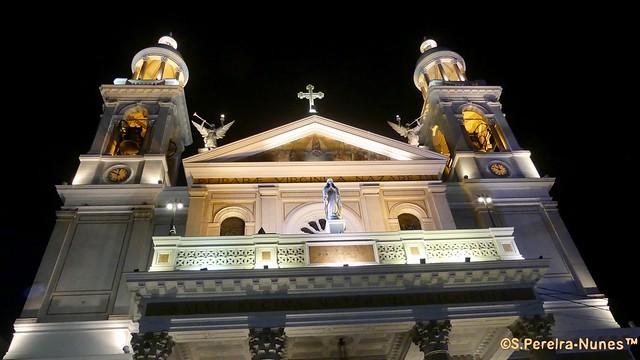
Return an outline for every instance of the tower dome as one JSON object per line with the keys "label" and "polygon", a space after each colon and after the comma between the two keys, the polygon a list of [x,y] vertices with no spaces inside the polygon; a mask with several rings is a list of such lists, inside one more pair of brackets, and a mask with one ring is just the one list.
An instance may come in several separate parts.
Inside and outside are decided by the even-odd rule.
{"label": "tower dome", "polygon": [[179,85],[184,87],[188,81],[189,75],[188,68],[181,55],[177,50],[178,44],[176,40],[171,36],[162,36],[156,45],[139,51],[132,59],[131,68],[133,75],[132,80],[165,80],[165,84],[170,85]]}
{"label": "tower dome", "polygon": [[438,47],[437,42],[431,39],[425,39],[420,46],[421,55],[417,62],[413,77],[415,86],[425,94],[428,87],[433,84],[440,84],[444,81],[466,81],[466,66],[463,58],[455,52],[443,47]]}

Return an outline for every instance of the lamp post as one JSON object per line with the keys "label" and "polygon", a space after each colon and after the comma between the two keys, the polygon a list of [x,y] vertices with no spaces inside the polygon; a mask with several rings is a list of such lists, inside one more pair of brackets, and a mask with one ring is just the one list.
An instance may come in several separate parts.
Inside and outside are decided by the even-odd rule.
{"label": "lamp post", "polygon": [[478,203],[482,204],[484,206],[488,213],[490,221],[491,227],[495,227],[495,223],[492,215],[491,210],[489,205],[493,203],[493,199],[489,196],[485,194],[479,194],[477,198]]}
{"label": "lamp post", "polygon": [[169,235],[175,235],[177,234],[175,226],[175,215],[177,210],[183,208],[183,204],[177,200],[175,200],[172,202],[167,203],[166,207],[168,210],[172,210],[171,224],[170,226]]}

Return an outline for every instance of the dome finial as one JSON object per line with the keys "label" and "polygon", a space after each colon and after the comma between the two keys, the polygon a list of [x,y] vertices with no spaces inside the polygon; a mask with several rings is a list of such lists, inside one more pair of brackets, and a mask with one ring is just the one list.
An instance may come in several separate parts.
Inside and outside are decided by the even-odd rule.
{"label": "dome finial", "polygon": [[420,48],[420,52],[423,53],[432,48],[434,48],[438,46],[435,40],[431,39],[427,39],[425,35],[425,38],[423,42],[421,43]]}
{"label": "dome finial", "polygon": [[158,41],[159,44],[161,44],[169,46],[177,50],[178,46],[177,42],[172,36],[172,32],[170,32],[168,36],[162,36]]}

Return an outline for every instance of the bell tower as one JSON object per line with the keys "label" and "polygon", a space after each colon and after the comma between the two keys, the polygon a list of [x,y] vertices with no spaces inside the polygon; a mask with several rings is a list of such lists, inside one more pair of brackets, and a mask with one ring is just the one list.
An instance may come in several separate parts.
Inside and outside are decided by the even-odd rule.
{"label": "bell tower", "polygon": [[175,182],[184,147],[191,144],[192,140],[184,92],[184,88],[189,78],[189,71],[177,48],[179,44],[170,36],[162,36],[156,45],[140,50],[133,58],[131,64],[132,78],[116,78],[112,85],[104,85],[100,87],[103,103],[103,113],[92,146],[87,154],[80,156],[80,165],[73,181],[73,185],[103,185],[124,186],[137,184],[173,186]]}
{"label": "bell tower", "polygon": [[424,101],[420,117],[425,124],[421,129],[421,142],[444,155],[450,156],[445,173],[449,180],[458,181],[465,179],[500,178],[540,178],[538,173],[530,158],[530,152],[521,148],[511,130],[502,111],[502,106],[499,101],[502,90],[500,86],[487,86],[483,80],[471,81],[466,74],[466,64],[462,56],[455,52],[440,46],[433,40],[427,39],[420,46],[421,55],[417,62],[413,78],[415,85],[421,93]]}

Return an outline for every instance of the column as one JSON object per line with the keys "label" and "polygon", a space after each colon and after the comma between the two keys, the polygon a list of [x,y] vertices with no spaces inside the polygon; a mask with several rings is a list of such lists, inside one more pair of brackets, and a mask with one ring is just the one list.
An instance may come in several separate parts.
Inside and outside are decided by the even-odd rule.
{"label": "column", "polygon": [[502,106],[500,102],[496,101],[489,101],[485,104],[494,115],[494,122],[500,129],[505,138],[507,148],[507,151],[516,151],[522,149],[518,142],[509,125],[506,120],[505,116],[502,112]]}
{"label": "column", "polygon": [[446,75],[443,67],[441,62],[439,61],[436,62],[436,63],[441,75],[443,82],[445,81],[449,81],[448,77]]}
{"label": "column", "polygon": [[207,202],[208,194],[206,189],[198,188],[189,188],[189,206],[186,223],[185,236],[203,236],[207,235],[207,227],[210,220],[206,217],[207,209]]}
{"label": "column", "polygon": [[142,57],[143,62],[139,70],[139,71],[135,77],[135,80],[142,80],[148,64],[149,58],[149,57],[145,55],[145,56]]}
{"label": "column", "polygon": [[252,360],[280,360],[284,359],[285,351],[286,333],[285,335],[284,326],[279,328],[251,328],[249,332],[249,348]]}
{"label": "column", "polygon": [[171,354],[175,343],[165,330],[161,332],[153,332],[132,334],[132,338],[131,342],[133,353],[134,351],[133,359],[138,360],[167,360]]}
{"label": "column", "polygon": [[411,333],[413,343],[417,345],[424,354],[424,360],[448,360],[452,359],[448,352],[448,346],[449,334],[451,330],[451,324],[449,320],[432,320],[427,322],[421,321],[417,321]]}
{"label": "column", "polygon": [[86,154],[100,154],[104,153],[113,135],[113,129],[112,124],[117,124],[116,119],[114,119],[114,115],[116,115],[116,111],[117,102],[110,102],[108,103],[104,102],[100,122],[90,149]]}
{"label": "column", "polygon": [[164,72],[167,60],[168,60],[168,58],[163,56],[161,59],[161,63],[158,71],[156,75],[156,80],[160,80],[164,78]]}
{"label": "column", "polygon": [[383,216],[383,207],[381,199],[380,188],[380,184],[361,184],[360,187],[361,198],[364,206],[364,217],[366,222],[366,231],[374,232],[377,231],[386,231],[386,220]]}
{"label": "column", "polygon": [[159,109],[156,117],[150,129],[150,133],[146,134],[146,137],[151,137],[150,144],[146,150],[145,148],[145,153],[154,154],[165,154],[167,150],[168,144],[175,126],[174,116],[177,106],[171,102],[163,102],[158,102]]}
{"label": "column", "polygon": [[[543,315],[538,315],[521,317],[510,326],[508,328],[512,333],[514,338],[518,338],[522,345],[524,338],[541,341],[544,340],[550,340],[552,336],[552,328],[555,322],[553,317],[550,313]],[[535,349],[528,349],[531,358],[540,360],[555,359],[555,351],[547,349],[533,350]]]}
{"label": "column", "polygon": [[431,185],[430,183],[428,190],[430,196],[427,196],[426,199],[430,212],[437,229],[442,230],[456,229],[456,225],[446,196],[446,185]]}
{"label": "column", "polygon": [[[266,233],[276,233],[280,231],[278,222],[283,218],[279,212],[279,206],[278,202],[279,190],[277,186],[265,185],[259,185],[258,190],[259,194],[260,216],[254,227],[260,226],[264,229]],[[255,233],[255,229],[254,231],[251,233]]]}

